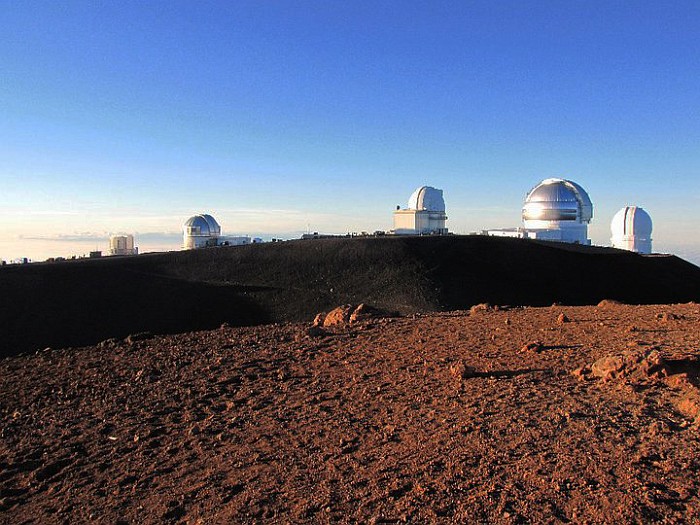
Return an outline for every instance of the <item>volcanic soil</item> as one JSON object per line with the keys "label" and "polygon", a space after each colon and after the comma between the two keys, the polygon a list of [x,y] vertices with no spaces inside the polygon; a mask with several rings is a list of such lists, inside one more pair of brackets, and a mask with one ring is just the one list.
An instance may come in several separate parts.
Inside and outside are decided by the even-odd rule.
{"label": "volcanic soil", "polygon": [[0,521],[7,523],[613,523],[700,523],[699,436],[700,308],[697,304],[632,306],[611,303],[596,307],[484,308],[395,318],[375,318],[327,328],[311,328],[311,323],[221,329],[167,336],[138,335],[89,347],[48,350],[0,360]]}

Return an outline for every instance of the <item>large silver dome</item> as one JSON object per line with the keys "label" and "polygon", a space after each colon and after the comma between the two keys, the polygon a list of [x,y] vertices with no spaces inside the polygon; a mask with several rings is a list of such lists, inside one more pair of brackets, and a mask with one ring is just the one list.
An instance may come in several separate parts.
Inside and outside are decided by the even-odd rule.
{"label": "large silver dome", "polygon": [[214,218],[208,214],[201,214],[189,218],[184,224],[183,227],[185,235],[194,236],[219,237],[221,231],[220,226]]}
{"label": "large silver dome", "polygon": [[569,180],[555,178],[551,178],[543,181],[533,188],[526,197],[522,213],[524,221],[576,221],[582,223],[589,223],[593,216],[593,208],[591,200],[585,190],[577,184]]}

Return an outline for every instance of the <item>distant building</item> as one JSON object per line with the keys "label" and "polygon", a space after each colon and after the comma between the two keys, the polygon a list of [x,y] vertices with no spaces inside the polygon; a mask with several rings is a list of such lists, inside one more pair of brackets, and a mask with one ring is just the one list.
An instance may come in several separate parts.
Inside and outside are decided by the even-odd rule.
{"label": "distant building", "polygon": [[217,221],[209,214],[200,214],[189,218],[183,225],[183,249],[195,249],[207,247],[224,246],[233,246],[249,244],[252,243],[250,237],[244,236],[221,236],[221,228]]}
{"label": "distant building", "polygon": [[651,237],[653,225],[651,217],[645,210],[640,207],[634,206],[626,206],[617,212],[613,218],[611,224],[611,242],[613,247],[643,254],[648,254],[652,252],[652,241]]}
{"label": "distant building", "polygon": [[114,235],[110,237],[109,254],[113,256],[117,255],[119,256],[138,255],[138,248],[134,246],[134,240],[133,235]]}
{"label": "distant building", "polygon": [[101,258],[102,256],[102,252],[98,250],[94,250],[96,251],[90,251],[89,254],[89,258]]}
{"label": "distant building", "polygon": [[447,219],[445,211],[445,204],[442,190],[427,186],[422,186],[415,190],[409,199],[407,209],[397,208],[393,215],[393,233],[397,235],[429,235],[434,234],[443,235],[449,233],[444,223]]}
{"label": "distant building", "polygon": [[329,234],[321,234],[318,232],[312,232],[314,233],[308,232],[310,233],[306,233],[302,234],[301,238],[302,240],[321,239],[338,237],[337,235]]}
{"label": "distant building", "polygon": [[593,205],[586,191],[580,186],[574,182],[566,179],[550,178],[543,181],[530,190],[526,197],[522,211],[523,227],[517,228],[485,230],[484,234],[492,236],[526,238],[590,245],[587,228],[593,216]]}

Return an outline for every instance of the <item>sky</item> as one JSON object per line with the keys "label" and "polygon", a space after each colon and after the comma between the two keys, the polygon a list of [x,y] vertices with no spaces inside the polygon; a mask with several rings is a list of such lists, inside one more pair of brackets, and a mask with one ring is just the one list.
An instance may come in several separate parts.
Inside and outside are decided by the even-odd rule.
{"label": "sky", "polygon": [[676,253],[700,265],[700,3],[696,1],[361,1],[63,1],[0,0],[0,259],[29,257],[35,260],[106,249],[109,233],[134,233],[141,251],[179,248],[182,223],[193,214],[211,212],[229,235],[296,236],[306,230],[334,233],[391,229],[395,205],[404,205],[416,186],[430,185],[444,190],[449,230],[459,233],[520,225],[523,196],[543,178],[558,177],[573,179],[587,190],[596,208],[589,232],[594,244],[609,245],[609,223],[616,211],[627,204],[641,205],[654,218],[654,250]]}

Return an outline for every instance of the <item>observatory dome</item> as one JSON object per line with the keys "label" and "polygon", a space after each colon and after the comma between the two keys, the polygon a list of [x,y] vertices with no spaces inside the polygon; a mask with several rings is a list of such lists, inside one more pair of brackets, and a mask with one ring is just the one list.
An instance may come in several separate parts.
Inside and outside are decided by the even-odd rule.
{"label": "observatory dome", "polygon": [[210,215],[206,214],[202,214],[191,217],[185,222],[184,227],[187,233],[191,235],[204,236],[219,236],[221,232],[221,228],[215,219]]}
{"label": "observatory dome", "polygon": [[579,223],[589,223],[593,215],[593,208],[591,200],[585,190],[577,184],[569,180],[554,178],[544,180],[532,189],[526,197],[522,213],[527,226],[527,221],[575,221]]}
{"label": "observatory dome", "polygon": [[429,186],[422,186],[415,190],[410,197],[408,203],[408,209],[415,210],[421,210],[437,212],[445,212],[445,204],[443,196],[443,191]]}
{"label": "observatory dome", "polygon": [[211,215],[205,214],[201,214],[190,217],[183,225],[183,235],[184,247],[187,249],[198,248],[210,245],[215,245],[217,240],[221,233],[221,229],[218,223]]}
{"label": "observatory dome", "polygon": [[611,224],[611,230],[612,236],[611,240],[613,247],[624,249],[641,253],[651,253],[651,237],[653,225],[651,217],[643,208],[635,206],[626,206],[617,212],[613,218]]}

